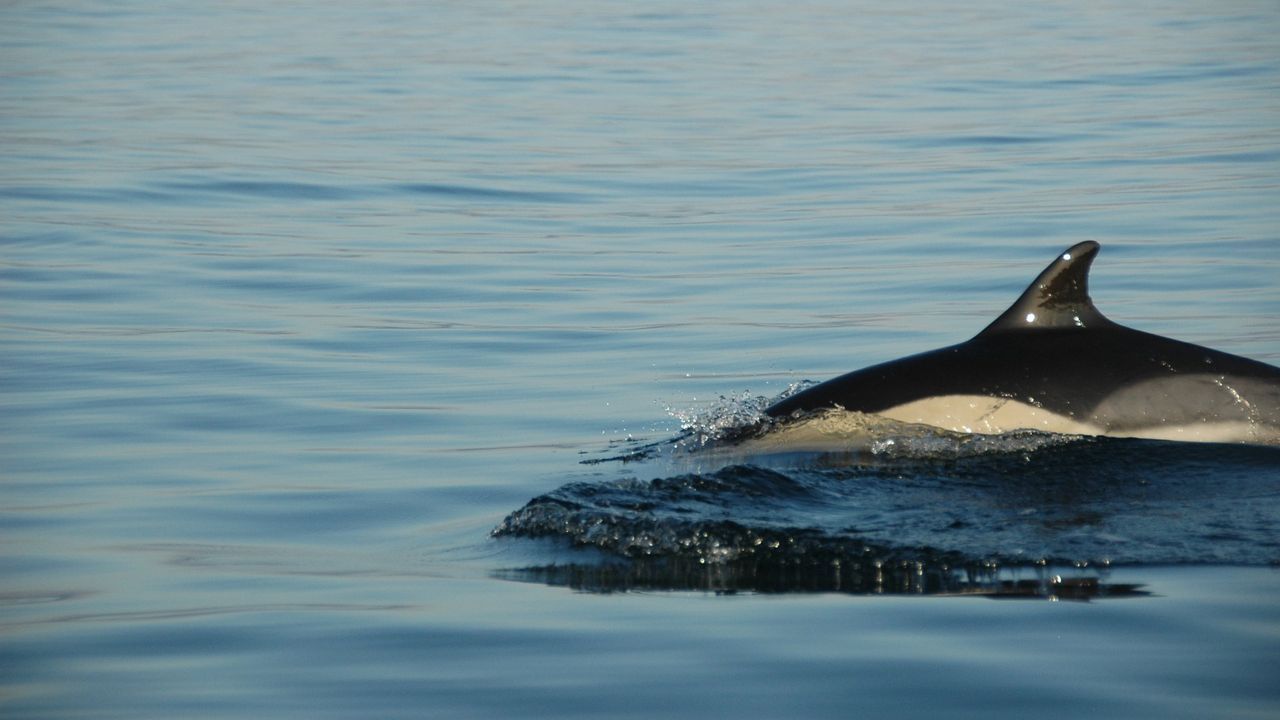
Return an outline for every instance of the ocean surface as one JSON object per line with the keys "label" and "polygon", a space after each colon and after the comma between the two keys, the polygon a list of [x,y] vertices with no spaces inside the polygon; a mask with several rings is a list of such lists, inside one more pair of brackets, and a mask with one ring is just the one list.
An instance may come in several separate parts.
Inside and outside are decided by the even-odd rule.
{"label": "ocean surface", "polygon": [[874,427],[847,454],[743,454],[721,440],[795,385],[968,339],[1004,310],[1057,253],[1083,239],[1102,243],[1089,288],[1103,314],[1130,326],[1280,366],[1280,6],[1273,2],[1184,3],[486,2],[19,2],[0,5],[0,718],[385,718],[1022,717],[1049,712],[1101,717],[1276,718],[1280,704],[1280,448],[1036,435],[985,437]]}

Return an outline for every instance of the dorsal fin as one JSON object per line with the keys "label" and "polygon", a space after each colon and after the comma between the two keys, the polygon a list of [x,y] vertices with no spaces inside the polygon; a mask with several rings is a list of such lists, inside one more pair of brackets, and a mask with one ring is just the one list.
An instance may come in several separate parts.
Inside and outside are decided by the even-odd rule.
{"label": "dorsal fin", "polygon": [[1100,248],[1098,242],[1086,241],[1075,245],[1063,252],[1035,279],[1014,304],[979,334],[1044,329],[1088,328],[1112,324],[1094,306],[1088,294],[1088,273],[1093,260]]}

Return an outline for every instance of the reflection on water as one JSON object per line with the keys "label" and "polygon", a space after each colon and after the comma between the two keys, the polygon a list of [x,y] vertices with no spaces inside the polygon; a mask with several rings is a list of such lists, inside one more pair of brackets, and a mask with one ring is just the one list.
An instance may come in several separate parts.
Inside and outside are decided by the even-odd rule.
{"label": "reflection on water", "polygon": [[623,563],[548,565],[495,571],[495,578],[540,583],[596,593],[643,591],[695,591],[731,594],[740,592],[771,593],[842,593],[856,595],[919,595],[1089,601],[1094,599],[1146,597],[1149,593],[1138,584],[1109,581],[1110,569],[1062,571],[1049,567],[1002,569],[992,565],[951,566],[943,559],[890,562],[829,560],[826,564],[815,561],[773,562],[754,560],[707,563],[675,558],[655,560],[641,559]]}

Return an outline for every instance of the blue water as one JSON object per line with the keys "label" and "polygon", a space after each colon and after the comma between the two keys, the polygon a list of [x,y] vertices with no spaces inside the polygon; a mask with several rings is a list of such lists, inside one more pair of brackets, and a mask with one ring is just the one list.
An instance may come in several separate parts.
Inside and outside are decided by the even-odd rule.
{"label": "blue water", "polygon": [[[1117,441],[1042,441],[990,448],[942,440],[839,462],[721,463],[716,455],[626,457],[736,417],[794,384],[967,339],[1003,310],[1058,251],[1085,238],[1103,243],[1090,290],[1103,313],[1127,325],[1280,365],[1280,10],[1274,3],[912,4],[661,2],[260,4],[127,1],[97,4],[6,4],[0,12],[0,715],[7,717],[381,717],[1024,716],[1055,707],[1099,717],[1267,717],[1279,713],[1280,458],[1273,449]],[[529,521],[523,509],[568,506],[593,532]],[[725,555],[759,542],[779,551],[748,563]]]}

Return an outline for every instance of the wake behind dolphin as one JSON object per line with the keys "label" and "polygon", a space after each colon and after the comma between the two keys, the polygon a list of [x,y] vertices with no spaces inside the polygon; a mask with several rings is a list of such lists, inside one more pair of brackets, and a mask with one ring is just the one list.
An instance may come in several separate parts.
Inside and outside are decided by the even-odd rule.
{"label": "wake behind dolphin", "polygon": [[788,418],[834,409],[868,414],[965,433],[1003,433],[1018,430],[1187,441],[1280,444],[1280,368],[1242,357],[1124,327],[1104,317],[1087,294],[1088,271],[1101,246],[1091,240],[1073,246],[1057,257],[1001,316],[967,342],[854,371],[782,399],[764,410],[772,418]]}

